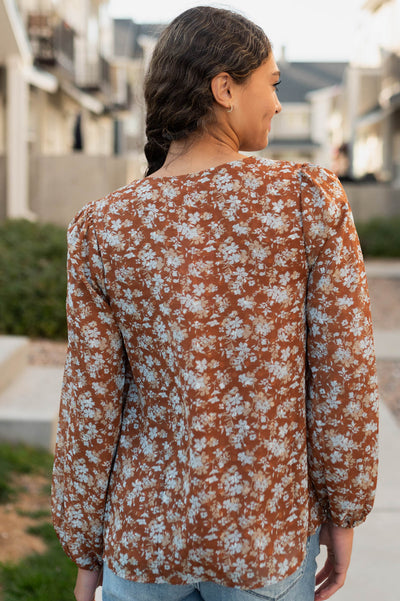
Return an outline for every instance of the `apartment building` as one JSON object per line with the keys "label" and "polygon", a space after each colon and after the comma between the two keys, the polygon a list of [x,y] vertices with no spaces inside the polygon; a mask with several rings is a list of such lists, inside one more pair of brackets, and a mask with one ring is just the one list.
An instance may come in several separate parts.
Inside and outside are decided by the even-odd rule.
{"label": "apartment building", "polygon": [[381,181],[391,182],[394,187],[400,188],[400,0],[367,0],[363,6],[364,16],[358,34],[358,51],[349,71],[345,87],[345,134],[349,143],[349,156],[352,167],[352,175],[357,178],[372,176]]}
{"label": "apartment building", "polygon": [[[0,217],[32,217],[32,194],[43,198],[46,194],[38,188],[40,177],[50,165],[49,158],[53,158],[53,168],[60,172],[69,165],[74,168],[70,158],[79,153],[79,166],[83,165],[83,157],[109,157],[122,154],[126,150],[121,143],[124,133],[124,121],[129,117],[133,101],[132,88],[136,73],[128,69],[127,64],[114,57],[114,23],[109,14],[107,0],[0,0]],[[123,184],[120,175],[113,177],[110,161],[109,178],[111,187]],[[92,170],[93,161],[86,170]],[[82,192],[82,197],[86,198],[88,193]],[[99,187],[97,192],[102,193],[103,188]]]}
{"label": "apartment building", "polygon": [[114,19],[114,63],[124,74],[130,87],[132,100],[129,113],[122,116],[118,123],[120,135],[119,140],[121,151],[136,156],[143,155],[143,147],[145,140],[145,106],[143,94],[144,77],[157,39],[164,25],[160,24],[142,24],[136,23],[130,19]]}
{"label": "apartment building", "polygon": [[[133,166],[130,179],[143,171],[144,116],[143,81],[146,68],[162,25],[137,24],[127,19],[111,20],[107,0],[0,0],[0,218],[22,216],[32,217],[37,208],[31,197],[43,199],[47,207],[56,182],[60,180],[62,189],[58,196],[59,207],[67,202],[69,193],[78,205],[91,196],[125,183],[124,167],[116,158],[129,157]],[[335,170],[343,179],[385,181],[400,189],[400,0],[367,0],[363,6],[357,40],[358,51],[351,63],[287,62],[284,51],[278,62],[283,76],[279,96],[283,106],[283,112],[274,119],[268,147],[263,154],[275,159],[314,162]],[[100,178],[108,178],[106,185],[97,185]],[[95,162],[96,157],[104,157],[104,162]],[[46,190],[39,187],[46,178]]]}
{"label": "apartment building", "polygon": [[34,66],[55,77],[57,84],[57,90],[50,94],[32,90],[30,100],[29,142],[32,153],[48,155],[61,155],[78,149],[87,154],[111,154],[113,150],[113,123],[108,109],[112,104],[112,68],[110,60],[112,56],[112,23],[108,15],[107,0],[15,0],[31,47]]}
{"label": "apartment building", "polygon": [[283,108],[282,112],[274,118],[268,146],[264,154],[270,158],[290,160],[298,162],[312,162],[331,168],[334,160],[334,149],[338,136],[337,108],[340,104],[344,74],[348,63],[340,62],[288,62],[283,51],[278,63],[280,68],[282,84],[280,85],[278,95]]}

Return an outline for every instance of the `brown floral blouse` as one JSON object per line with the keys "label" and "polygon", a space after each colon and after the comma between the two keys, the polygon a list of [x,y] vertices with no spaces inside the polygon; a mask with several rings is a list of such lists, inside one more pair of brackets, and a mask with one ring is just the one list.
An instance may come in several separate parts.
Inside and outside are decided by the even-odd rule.
{"label": "brown floral blouse", "polygon": [[365,271],[351,212],[341,185],[333,174],[319,167],[250,157],[185,176],[141,179],[82,209],[69,227],[68,298],[69,347],[63,385],[52,494],[54,526],[66,552],[80,567],[96,570],[103,560],[118,576],[135,581],[182,584],[205,580],[243,588],[258,588],[294,573],[304,558],[307,537],[324,519],[349,528],[361,523],[372,509],[377,471],[377,387],[373,339]]}

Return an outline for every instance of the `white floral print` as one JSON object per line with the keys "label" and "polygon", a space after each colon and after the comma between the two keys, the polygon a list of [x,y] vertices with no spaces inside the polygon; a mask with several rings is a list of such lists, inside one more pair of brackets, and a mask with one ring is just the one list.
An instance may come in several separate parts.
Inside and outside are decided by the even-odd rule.
{"label": "white floral print", "polygon": [[326,518],[346,528],[360,524],[372,509],[377,472],[377,385],[368,293],[363,262],[351,212],[339,180],[328,171],[318,167],[249,157],[193,175],[141,179],[82,209],[69,227],[68,291],[67,306],[69,342],[62,394],[52,493],[54,527],[67,554],[82,568],[96,569],[104,559],[117,575],[136,581],[180,584],[203,580],[245,588],[257,588],[291,575],[304,559],[306,539]]}

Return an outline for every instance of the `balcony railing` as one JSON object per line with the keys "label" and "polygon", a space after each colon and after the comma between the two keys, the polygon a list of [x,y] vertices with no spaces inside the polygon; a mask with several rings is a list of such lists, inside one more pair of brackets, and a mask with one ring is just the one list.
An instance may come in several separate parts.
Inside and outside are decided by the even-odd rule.
{"label": "balcony railing", "polygon": [[28,17],[28,33],[36,63],[37,62],[47,64],[55,64],[56,57],[55,53],[54,32],[54,26],[50,15],[40,14],[30,14]]}
{"label": "balcony railing", "polygon": [[60,21],[55,28],[54,35],[57,59],[60,64],[67,69],[73,72],[74,70],[74,43],[75,31],[64,21]]}
{"label": "balcony railing", "polygon": [[40,13],[33,13],[28,15],[28,34],[36,63],[44,65],[54,66],[58,64],[73,74],[74,68],[74,41],[75,31],[64,21],[59,19],[53,15]]}
{"label": "balcony railing", "polygon": [[92,60],[86,59],[82,69],[80,71],[80,76],[76,84],[83,89],[90,91],[99,91],[108,96],[111,92],[111,70],[110,63],[101,55]]}
{"label": "balcony railing", "polygon": [[101,54],[97,54],[94,48],[88,48],[86,40],[76,37],[76,33],[67,23],[54,13],[29,13],[27,20],[27,27],[35,62],[39,65],[61,68],[63,73],[67,73],[68,79],[72,80],[81,89],[90,92],[99,92],[111,102],[112,90],[112,82],[111,65]]}

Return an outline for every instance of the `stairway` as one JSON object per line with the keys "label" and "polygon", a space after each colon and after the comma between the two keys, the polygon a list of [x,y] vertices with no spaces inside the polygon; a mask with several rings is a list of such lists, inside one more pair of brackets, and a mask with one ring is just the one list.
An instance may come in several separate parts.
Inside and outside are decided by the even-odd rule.
{"label": "stairway", "polygon": [[46,366],[32,366],[28,364],[29,344],[28,337],[0,336],[0,441],[14,442],[21,442],[36,447],[53,450],[54,446],[60,394],[63,372],[63,368]]}

